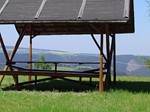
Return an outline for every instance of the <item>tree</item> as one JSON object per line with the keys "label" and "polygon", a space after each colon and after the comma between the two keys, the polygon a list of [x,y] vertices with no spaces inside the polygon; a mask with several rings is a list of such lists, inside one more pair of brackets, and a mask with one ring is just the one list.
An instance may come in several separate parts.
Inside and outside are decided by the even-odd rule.
{"label": "tree", "polygon": [[[35,63],[34,66],[34,68],[37,69],[48,70],[52,69],[52,65],[47,63],[44,63],[45,61],[45,57],[44,56],[40,56],[38,61],[41,63]],[[40,62],[44,62],[42,63]]]}
{"label": "tree", "polygon": [[149,68],[150,70],[150,59],[148,58],[144,58],[144,63],[146,64],[147,68]]}
{"label": "tree", "polygon": [[150,0],[146,0],[146,1],[148,5],[148,13],[150,17]]}

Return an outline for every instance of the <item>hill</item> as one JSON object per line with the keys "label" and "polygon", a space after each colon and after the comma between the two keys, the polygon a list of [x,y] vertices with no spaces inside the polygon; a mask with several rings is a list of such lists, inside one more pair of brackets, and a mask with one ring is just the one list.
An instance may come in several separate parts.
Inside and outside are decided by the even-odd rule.
{"label": "hill", "polygon": [[[99,55],[97,54],[92,54],[78,53],[74,53],[63,51],[46,50],[44,49],[33,49],[33,60],[36,61],[38,60],[39,56],[44,55],[47,62],[48,61],[72,61],[72,62],[76,61],[83,62],[87,62],[87,59],[89,62],[94,61],[99,61]],[[128,75],[145,76],[150,76],[150,70],[144,65],[144,61],[143,58],[141,56],[127,55],[118,55],[117,58],[117,74],[120,75]],[[29,59],[29,54],[28,56],[29,50],[28,48],[19,48],[16,55],[15,54],[14,60],[19,61],[28,61]],[[5,59],[1,48],[0,51],[0,66],[3,66],[5,63]],[[10,55],[11,50],[12,52],[12,47],[9,47],[8,45],[7,50]],[[146,56],[143,56],[143,57],[148,58],[150,58],[150,57]]]}

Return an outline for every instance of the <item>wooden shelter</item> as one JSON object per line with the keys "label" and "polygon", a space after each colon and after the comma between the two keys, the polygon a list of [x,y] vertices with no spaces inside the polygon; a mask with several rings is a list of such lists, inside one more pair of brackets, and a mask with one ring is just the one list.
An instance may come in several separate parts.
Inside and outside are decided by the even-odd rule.
{"label": "wooden shelter", "polygon": [[[116,67],[115,60],[116,62],[115,40],[116,34],[130,33],[134,33],[134,15],[133,0],[0,0],[0,24],[14,24],[19,35],[19,37],[10,56],[8,56],[1,34],[0,36],[0,40],[7,62],[5,66],[3,71],[0,71],[0,82],[1,84],[5,75],[12,75],[14,79],[16,86],[18,86],[18,75],[28,75],[30,81],[32,76],[39,76],[43,75],[47,76],[51,76],[51,78],[61,78],[65,79],[65,77],[91,77],[89,78],[95,77],[99,78],[100,91],[102,92],[105,86],[105,90],[108,90],[110,85],[111,79],[111,63],[113,58],[114,72],[114,82],[116,79],[116,75],[115,71]],[[32,63],[37,63],[32,61],[32,40],[39,35],[75,35],[87,34],[91,35],[92,38],[100,51],[100,66],[97,70],[93,70],[81,72],[63,72],[57,70],[57,64],[61,63],[63,62],[46,62],[55,64],[55,71],[40,71],[32,69]],[[29,63],[30,67],[29,69],[22,69],[24,68],[14,66],[15,63],[24,63],[22,62],[14,62],[13,59],[22,40],[27,34],[30,38],[30,60],[26,63]],[[99,34],[101,38],[99,43],[95,38],[93,34]],[[104,72],[106,74],[105,81],[105,85],[103,85],[103,76]],[[104,39],[106,39],[106,46],[104,46]],[[104,54],[104,47],[106,47],[106,54]],[[74,63],[80,63],[85,64],[80,62],[71,62]],[[19,71],[14,71],[15,68]],[[66,61],[62,63],[67,63]],[[34,82],[33,80],[29,82]],[[10,40],[14,38],[10,38]]]}

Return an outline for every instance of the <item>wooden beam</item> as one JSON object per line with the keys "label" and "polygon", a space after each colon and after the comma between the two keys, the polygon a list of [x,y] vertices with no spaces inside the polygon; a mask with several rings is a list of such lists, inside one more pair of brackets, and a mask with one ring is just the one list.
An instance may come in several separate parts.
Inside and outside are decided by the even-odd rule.
{"label": "wooden beam", "polygon": [[114,75],[113,79],[115,84],[116,84],[116,38],[114,33],[114,39],[113,37],[114,41],[113,40],[114,44],[114,51],[113,64],[113,77]]}
{"label": "wooden beam", "polygon": [[[14,48],[9,57],[9,61],[12,61],[20,44],[23,38],[25,33],[28,26],[29,25],[25,24],[23,29],[18,39]],[[4,78],[5,74],[3,75],[4,74],[0,74],[1,75],[0,78],[0,84],[1,84]],[[5,65],[4,70],[5,71],[7,71],[8,67],[9,66]],[[17,78],[14,78],[16,84],[17,81],[15,79]]]}
{"label": "wooden beam", "polygon": [[[29,28],[30,26],[30,37],[28,38],[30,38],[29,51],[29,60],[31,63],[29,63],[29,69],[32,70],[32,61],[33,61],[32,58],[32,43],[33,35],[32,24],[30,24]],[[28,77],[28,81],[31,81],[32,77],[30,74]]]}
{"label": "wooden beam", "polygon": [[[100,51],[101,51],[101,47],[98,43],[93,34],[91,34],[91,36],[94,42]],[[107,61],[107,59],[104,53],[102,51],[103,58],[104,56],[105,61]]]}
{"label": "wooden beam", "polygon": [[100,34],[103,33],[99,30],[98,29],[97,27],[96,27],[92,24],[89,25],[98,33]]}
{"label": "wooden beam", "polygon": [[107,23],[105,26],[106,40],[106,45],[107,59],[108,59],[107,62],[107,72],[105,82],[105,91],[108,91],[110,88],[111,74],[110,68],[111,64],[110,65],[111,61],[110,48],[110,44],[109,31],[109,26]]}
{"label": "wooden beam", "polygon": [[27,29],[28,26],[29,25],[25,24],[23,29],[19,37],[13,50],[9,57],[9,58],[11,61],[14,57],[17,51],[22,40]]}
{"label": "wooden beam", "polygon": [[14,72],[10,71],[0,71],[0,75],[4,74],[5,75],[12,76],[13,75],[22,76],[26,76],[30,75],[35,76],[51,76],[55,78],[59,78],[62,77],[60,78],[65,77],[83,77],[87,78],[91,77],[94,78],[98,78],[99,76],[99,74],[85,73],[73,73],[61,72],[53,73],[55,72],[50,72],[44,71],[46,72],[40,71],[12,71]]}
{"label": "wooden beam", "polygon": [[100,57],[100,65],[99,78],[99,90],[101,94],[104,90],[103,79],[103,34],[101,34],[101,44]]}
{"label": "wooden beam", "polygon": [[[31,63],[29,65],[29,69],[33,70],[32,69],[32,35],[30,35],[30,47],[29,45],[30,48],[29,59]],[[31,81],[32,77],[30,74],[28,77],[28,81]]]}
{"label": "wooden beam", "polygon": [[116,83],[116,38],[115,40],[116,37],[114,33],[113,35],[109,35],[112,37],[112,41],[111,54],[111,59],[113,54],[113,80],[115,85]]}
{"label": "wooden beam", "polygon": [[39,35],[43,32],[47,30],[48,27],[45,27],[43,28],[38,32],[36,34],[32,33],[35,34],[31,37],[34,38]]}
{"label": "wooden beam", "polygon": [[41,82],[49,80],[52,80],[56,78],[50,78],[52,77],[48,78],[47,78],[35,80],[29,81],[18,83],[19,86],[23,86],[22,85],[34,83]]}
{"label": "wooden beam", "polygon": [[[2,48],[2,49],[4,53],[4,55],[6,59],[6,63],[10,62],[9,61],[9,57],[4,43],[2,37],[0,33],[0,41]],[[6,66],[7,68],[8,66],[10,70],[13,71],[13,68],[7,65]],[[17,85],[17,80],[15,76],[13,76],[15,82]],[[0,79],[3,80],[4,79],[3,74],[1,77],[0,75]],[[1,82],[0,84],[1,86]]]}

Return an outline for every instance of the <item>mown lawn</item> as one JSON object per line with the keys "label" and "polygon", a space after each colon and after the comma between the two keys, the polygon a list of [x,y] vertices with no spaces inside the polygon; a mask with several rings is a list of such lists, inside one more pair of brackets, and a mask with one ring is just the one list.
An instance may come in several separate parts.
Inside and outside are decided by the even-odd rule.
{"label": "mown lawn", "polygon": [[102,94],[98,93],[97,87],[91,87],[84,85],[79,84],[72,82],[60,80],[54,80],[48,81],[44,83],[38,84],[37,86],[33,85],[31,85],[23,87],[21,91],[17,91],[10,89],[4,87],[8,86],[11,82],[9,78],[5,79],[0,91],[0,112],[150,112],[150,78],[146,77],[131,77],[127,76],[129,77],[118,77],[117,81],[118,81],[116,86],[112,85],[111,89],[109,92],[105,92]]}

